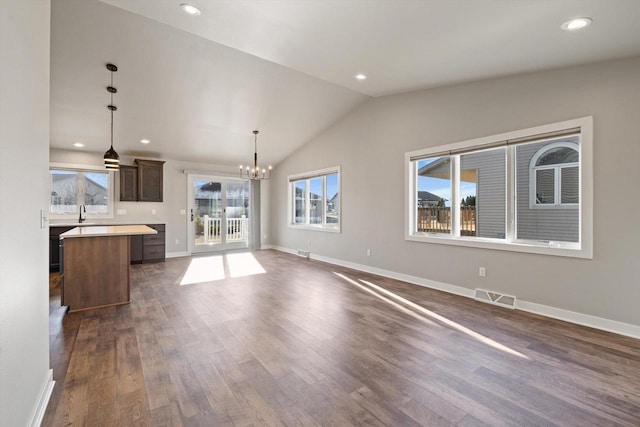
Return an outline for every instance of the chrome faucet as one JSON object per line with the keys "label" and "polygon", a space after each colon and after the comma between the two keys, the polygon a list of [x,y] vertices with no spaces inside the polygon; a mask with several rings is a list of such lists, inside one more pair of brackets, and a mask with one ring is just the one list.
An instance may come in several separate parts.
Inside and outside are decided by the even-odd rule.
{"label": "chrome faucet", "polygon": [[[79,208],[79,223],[82,223],[86,218],[86,208],[84,204],[81,204]],[[83,216],[83,211],[85,214],[84,218]]]}

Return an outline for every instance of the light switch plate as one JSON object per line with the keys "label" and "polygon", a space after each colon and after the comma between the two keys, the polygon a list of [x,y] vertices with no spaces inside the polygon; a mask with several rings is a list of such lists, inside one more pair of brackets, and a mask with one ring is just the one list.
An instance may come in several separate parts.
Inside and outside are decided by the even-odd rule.
{"label": "light switch plate", "polygon": [[45,210],[41,209],[40,212],[40,228],[43,229],[47,227],[48,217],[47,218],[47,213]]}

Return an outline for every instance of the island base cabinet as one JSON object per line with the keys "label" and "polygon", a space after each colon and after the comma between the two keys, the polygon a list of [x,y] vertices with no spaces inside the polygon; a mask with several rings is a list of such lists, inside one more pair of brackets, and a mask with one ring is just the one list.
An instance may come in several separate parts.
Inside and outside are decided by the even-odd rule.
{"label": "island base cabinet", "polygon": [[143,235],[131,235],[130,238],[130,260],[131,264],[139,264],[143,263]]}
{"label": "island base cabinet", "polygon": [[69,238],[64,239],[63,248],[64,263],[62,297],[63,304],[69,306],[69,311],[76,311],[88,309],[130,303],[130,245],[129,236],[96,237]]}

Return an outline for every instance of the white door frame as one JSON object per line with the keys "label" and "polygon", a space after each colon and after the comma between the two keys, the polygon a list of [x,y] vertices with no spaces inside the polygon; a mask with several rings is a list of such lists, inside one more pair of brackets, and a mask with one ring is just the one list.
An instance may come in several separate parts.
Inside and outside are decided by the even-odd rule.
{"label": "white door frame", "polygon": [[[229,183],[246,182],[246,179],[216,175],[215,174],[189,173],[187,181],[187,192],[188,196],[187,205],[187,216],[186,220],[187,226],[187,235],[188,243],[187,247],[190,254],[204,253],[209,252],[216,252],[248,248],[249,244],[249,234],[246,241],[238,242],[226,242],[226,210],[227,206],[226,197],[226,188]],[[195,202],[195,192],[194,181],[203,181],[216,182],[221,184],[221,202],[222,206],[221,221],[221,242],[216,244],[200,245],[195,245],[195,222],[191,219],[194,218]],[[247,233],[249,233],[251,220],[250,215],[248,215]],[[249,213],[252,201],[249,195]]]}

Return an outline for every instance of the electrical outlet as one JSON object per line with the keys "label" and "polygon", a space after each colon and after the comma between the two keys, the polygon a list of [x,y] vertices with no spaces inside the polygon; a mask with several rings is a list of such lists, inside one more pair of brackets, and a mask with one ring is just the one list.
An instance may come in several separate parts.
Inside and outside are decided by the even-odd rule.
{"label": "electrical outlet", "polygon": [[371,256],[371,250],[369,249],[368,248],[366,252],[367,256]]}
{"label": "electrical outlet", "polygon": [[152,215],[156,215],[156,209],[152,209],[151,212]]}
{"label": "electrical outlet", "polygon": [[486,268],[484,267],[479,267],[479,276],[482,277],[486,277]]}
{"label": "electrical outlet", "polygon": [[126,210],[124,209],[118,209],[117,211],[117,215],[126,215]]}
{"label": "electrical outlet", "polygon": [[175,244],[178,245],[179,243],[179,239],[175,239]]}

